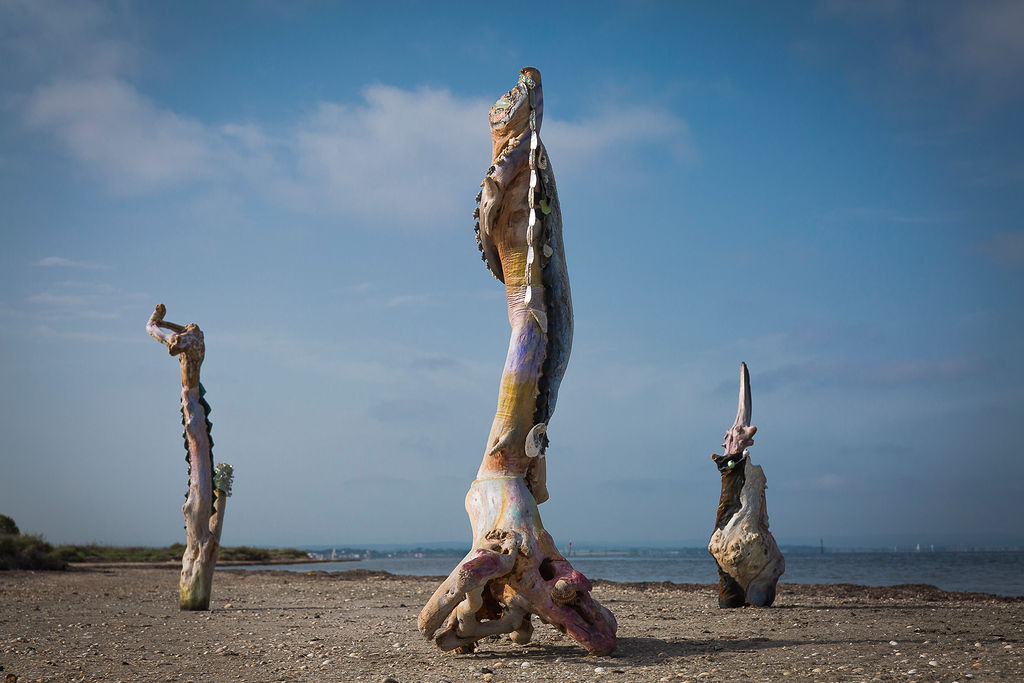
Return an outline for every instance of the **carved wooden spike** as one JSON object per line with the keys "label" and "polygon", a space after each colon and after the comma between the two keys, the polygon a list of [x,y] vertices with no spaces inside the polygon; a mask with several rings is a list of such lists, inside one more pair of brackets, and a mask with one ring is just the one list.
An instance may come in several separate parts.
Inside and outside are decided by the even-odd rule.
{"label": "carved wooden spike", "polygon": [[769,529],[765,495],[766,481],[762,468],[751,463],[747,447],[753,444],[753,435],[758,429],[751,425],[752,405],[749,377],[745,363],[741,363],[741,380],[738,412],[732,428],[725,434],[724,455],[711,455],[721,473],[722,487],[715,529],[707,547],[719,566],[719,607],[738,607],[746,605],[769,606],[773,603],[779,578],[785,570],[785,561]]}
{"label": "carved wooden spike", "polygon": [[736,418],[734,422],[733,429],[750,426],[752,417],[752,398],[750,388],[749,372],[745,362],[741,362],[741,371],[739,401],[738,409]]}
{"label": "carved wooden spike", "polygon": [[219,550],[227,498],[230,494],[233,471],[230,465],[221,462],[214,470],[212,459],[212,441],[210,437],[209,406],[204,397],[205,392],[200,382],[200,368],[205,356],[204,334],[195,323],[182,326],[163,320],[167,309],[159,303],[147,324],[147,333],[168,347],[169,353],[179,357],[182,387],[181,402],[189,471],[189,489],[182,510],[185,518],[187,538],[179,584],[179,607],[184,610],[205,610],[209,608],[211,585]]}
{"label": "carved wooden spike", "polygon": [[[548,210],[534,213],[530,226],[531,145],[544,161],[543,142],[529,132],[539,132],[543,108],[540,72],[524,67],[514,88],[504,95],[489,112],[493,144],[492,165],[482,185],[479,235],[489,264],[505,285],[512,332],[499,390],[498,405],[480,468],[465,500],[473,531],[473,549],[434,593],[418,617],[421,634],[442,649],[468,653],[485,636],[507,633],[517,645],[530,642],[533,614],[571,636],[593,654],[614,651],[616,623],[610,612],[590,597],[591,583],[559,553],[551,536],[544,530],[537,506],[546,500],[546,430],[572,344],[572,308],[561,233],[561,217],[553,174],[548,163],[536,163],[533,202]],[[545,259],[528,258],[544,246]]]}

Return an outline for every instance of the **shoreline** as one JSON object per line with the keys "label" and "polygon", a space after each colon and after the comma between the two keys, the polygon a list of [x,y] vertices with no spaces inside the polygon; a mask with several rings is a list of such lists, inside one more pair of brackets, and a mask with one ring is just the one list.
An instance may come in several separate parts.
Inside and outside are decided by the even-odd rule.
{"label": "shoreline", "polygon": [[[872,585],[847,582],[825,583],[802,583],[779,581],[778,591],[798,595],[814,594],[859,596],[880,599],[897,596],[931,601],[972,600],[988,601],[1024,602],[1024,596],[974,591],[950,591],[925,583],[908,583],[884,585]],[[238,570],[245,574],[266,573],[285,576],[318,576],[329,578],[342,574],[352,574],[353,578],[406,579],[440,582],[445,579],[445,575],[427,575],[397,574],[386,570],[364,569],[356,567],[350,570],[331,572],[320,570],[305,572],[270,568]],[[608,585],[641,590],[659,589],[666,590],[697,591],[705,590],[717,594],[718,584],[664,581],[621,581],[606,579],[590,579],[594,586]],[[167,569],[180,570],[181,562],[95,562],[70,563],[67,572],[122,569]],[[340,562],[359,562],[359,559],[310,559],[302,561],[237,561],[217,564],[217,577],[236,567],[335,563]]]}
{"label": "shoreline", "polygon": [[518,647],[502,636],[484,639],[474,654],[456,655],[439,651],[417,633],[416,617],[440,579],[357,569],[344,572],[224,569],[216,574],[210,612],[181,612],[177,606],[177,575],[170,567],[93,567],[64,572],[0,571],[0,673],[17,675],[19,681],[267,681],[381,681],[388,676],[399,683],[457,681],[637,681],[641,683],[725,680],[889,680],[915,677],[924,680],[1024,680],[1024,598],[949,592],[922,585],[874,587],[845,584],[781,584],[775,607],[719,610],[714,584],[631,583],[596,580],[592,595],[617,615],[619,647],[610,656],[589,656],[576,642],[535,620],[534,642]]}
{"label": "shoreline", "polygon": [[[106,561],[86,562],[69,562],[67,571],[79,571],[91,568],[103,568],[107,569],[126,568],[149,568],[164,569],[168,568],[181,569],[182,564],[180,560],[173,561],[149,562],[110,562]],[[359,562],[356,558],[345,559],[291,558],[272,560],[253,560],[217,561],[216,568],[224,568],[248,566],[259,566],[311,564],[318,564],[340,562]]]}

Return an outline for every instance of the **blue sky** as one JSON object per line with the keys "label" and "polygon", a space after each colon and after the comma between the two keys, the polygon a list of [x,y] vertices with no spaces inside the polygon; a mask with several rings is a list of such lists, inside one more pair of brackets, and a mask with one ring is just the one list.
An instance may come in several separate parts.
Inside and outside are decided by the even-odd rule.
{"label": "blue sky", "polygon": [[199,323],[208,344],[202,377],[213,411],[215,457],[237,468],[223,540],[228,545],[470,542],[463,498],[484,450],[509,333],[502,289],[478,261],[470,213],[490,152],[487,111],[527,64],[541,69],[545,88],[544,138],[558,180],[576,319],[573,353],[549,432],[549,500],[540,511],[558,543],[702,544],[712,532],[720,480],[711,459],[734,415],[740,360],[750,367],[757,434],[751,457],[765,468],[772,526],[781,544],[1024,543],[1018,520],[1024,473],[1014,436],[1024,417],[1020,355],[1024,316],[1024,42],[1024,6],[1016,2],[637,3],[556,3],[530,14],[495,3],[402,2],[375,9],[356,3],[65,3],[0,1],[0,333],[2,381],[0,511],[53,541],[159,545],[180,540],[186,472],[180,438],[177,363],[143,331],[154,304],[164,302],[171,321]]}

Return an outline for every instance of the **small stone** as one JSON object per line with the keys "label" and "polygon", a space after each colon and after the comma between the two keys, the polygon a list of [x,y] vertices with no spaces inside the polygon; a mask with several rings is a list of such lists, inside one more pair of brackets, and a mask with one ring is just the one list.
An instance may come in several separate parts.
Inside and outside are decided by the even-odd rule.
{"label": "small stone", "polygon": [[320,666],[325,666],[331,663],[331,659],[326,659],[321,662]]}
{"label": "small stone", "polygon": [[230,609],[234,606],[230,603],[226,603],[223,607],[225,609]]}
{"label": "small stone", "polygon": [[607,670],[603,667],[595,667],[594,672],[594,673],[599,674],[604,674]]}
{"label": "small stone", "polygon": [[918,673],[918,670],[916,669],[911,669],[906,673],[909,675],[913,675]]}
{"label": "small stone", "polygon": [[391,677],[385,677],[379,682],[382,683],[399,683],[397,680]]}
{"label": "small stone", "polygon": [[491,669],[487,667],[482,667],[481,669],[481,673],[485,674],[489,674],[493,673],[492,669]]}
{"label": "small stone", "polygon": [[889,640],[889,645],[894,647],[898,645],[897,641],[891,640],[890,642]]}
{"label": "small stone", "polygon": [[492,680],[494,674],[490,673],[484,673],[482,677],[484,681],[488,682]]}
{"label": "small stone", "polygon": [[936,660],[931,660],[928,662],[929,666],[931,666],[935,667],[939,666],[939,662]]}
{"label": "small stone", "polygon": [[525,661],[521,663],[521,668],[526,668],[531,666],[531,664],[529,661]]}

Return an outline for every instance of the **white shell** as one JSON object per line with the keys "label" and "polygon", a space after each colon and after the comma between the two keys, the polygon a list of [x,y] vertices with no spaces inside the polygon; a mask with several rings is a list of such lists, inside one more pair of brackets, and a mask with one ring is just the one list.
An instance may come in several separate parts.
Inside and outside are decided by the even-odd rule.
{"label": "white shell", "polygon": [[536,216],[535,209],[531,207],[529,214],[529,221],[528,225],[531,227],[535,225],[536,221]]}
{"label": "white shell", "polygon": [[527,266],[532,265],[534,261],[534,249],[532,245],[528,246],[527,259]]}
{"label": "white shell", "polygon": [[527,435],[526,439],[525,448],[526,455],[530,458],[543,457],[542,449],[543,437],[546,433],[547,425],[543,423],[539,423],[534,426]]}
{"label": "white shell", "polygon": [[524,289],[526,289],[524,299],[525,303],[530,303],[532,299],[532,288],[528,286]]}
{"label": "white shell", "polygon": [[530,183],[529,188],[535,188],[537,183],[537,174],[535,170],[531,170],[530,179]]}
{"label": "white shell", "polygon": [[531,134],[531,150],[535,150],[537,148],[538,144],[538,137],[535,131]]}
{"label": "white shell", "polygon": [[529,313],[536,321],[543,332],[547,335],[548,327],[548,319],[545,311],[538,309],[530,309]]}

